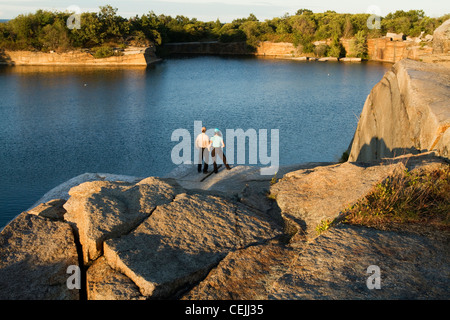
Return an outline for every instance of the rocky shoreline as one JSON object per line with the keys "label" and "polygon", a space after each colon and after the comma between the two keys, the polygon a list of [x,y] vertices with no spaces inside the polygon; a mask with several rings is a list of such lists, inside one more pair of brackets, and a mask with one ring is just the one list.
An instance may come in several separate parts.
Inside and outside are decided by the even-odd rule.
{"label": "rocky shoreline", "polygon": [[21,51],[0,50],[0,65],[35,66],[101,66],[105,67],[116,66],[147,66],[162,60],[156,56],[154,47],[130,47],[122,51],[120,55],[103,58],[96,58],[90,53],[85,50],[78,50],[64,53],[50,52],[49,53],[43,52]]}
{"label": "rocky shoreline", "polygon": [[[355,57],[350,45],[352,39],[340,39],[341,44],[345,49],[347,56],[339,58],[333,57],[315,57],[310,54],[302,54],[291,42],[280,42],[260,41],[255,49],[250,50],[246,42],[240,42],[222,43],[218,41],[169,43],[157,47],[153,46],[147,47],[130,47],[120,51],[121,55],[104,58],[95,59],[89,50],[79,50],[63,53],[52,52],[48,53],[41,52],[0,50],[0,65],[51,65],[78,66],[82,65],[91,66],[146,66],[161,61],[161,57],[165,57],[174,54],[225,55],[249,55],[262,58],[281,59],[300,61],[317,61],[324,62],[328,61],[351,62],[374,61],[395,63],[403,59],[409,59],[450,66],[450,57],[448,53],[448,31],[450,19],[434,31],[433,35],[426,39],[417,38],[403,40],[402,35],[390,34],[380,38],[368,39],[367,44],[367,59]],[[320,41],[316,41],[316,45],[329,44],[330,39]]]}
{"label": "rocky shoreline", "polygon": [[[421,172],[429,174],[438,169],[449,170],[450,133],[449,76],[446,66],[401,59],[372,90],[365,104],[352,142],[348,151],[349,161],[341,163],[306,163],[281,167],[274,177],[260,175],[259,167],[237,166],[206,177],[193,166],[181,166],[165,177],[133,177],[94,173],[88,173],[74,178],[47,193],[38,203],[12,220],[0,233],[0,300],[145,300],[149,299],[250,300],[322,300],[348,299],[393,300],[403,299],[446,300],[450,298],[450,273],[449,230],[427,226],[385,230],[341,223],[343,212],[363,198],[377,185],[399,172]],[[317,233],[324,221],[340,221],[323,232]]]}
{"label": "rocky shoreline", "polygon": [[[341,224],[320,235],[314,231],[321,220],[337,218],[342,210],[362,197],[378,182],[393,174],[397,170],[426,170],[449,165],[447,161],[431,152],[370,163],[308,163],[280,168],[279,174],[283,176],[275,185],[270,177],[260,176],[258,168],[238,166],[229,171],[223,170],[202,182],[194,167],[181,168],[184,173],[179,180],[170,177],[114,180],[103,174],[104,180],[91,180],[91,175],[79,176],[78,181],[87,180],[74,187],[69,183],[61,186],[60,191],[68,190],[68,199],[48,201],[21,214],[4,228],[0,235],[0,299],[86,299],[93,300],[194,299],[440,299],[449,297],[450,256],[447,249],[449,237],[444,234],[438,237],[408,232],[395,232]],[[367,267],[377,265],[382,269],[382,290],[371,290],[366,287]],[[78,289],[68,289],[71,265],[79,268],[83,285]],[[270,192],[276,200],[267,197]]]}

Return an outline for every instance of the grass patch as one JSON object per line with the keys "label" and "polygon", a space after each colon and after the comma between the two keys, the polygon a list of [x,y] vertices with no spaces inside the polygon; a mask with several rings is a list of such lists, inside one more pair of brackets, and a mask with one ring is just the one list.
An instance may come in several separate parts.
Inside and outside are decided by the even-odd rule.
{"label": "grass patch", "polygon": [[390,224],[417,224],[425,226],[434,226],[448,230],[450,227],[450,166],[446,165],[438,169],[428,170],[418,170],[410,171],[406,170],[398,174],[387,178],[382,182],[376,185],[372,191],[364,198],[348,209],[343,214],[344,218],[343,223],[368,226],[383,229],[388,229]]}
{"label": "grass patch", "polygon": [[325,220],[321,220],[319,224],[316,226],[316,230],[318,236],[319,235],[326,231],[334,225],[334,221],[331,221],[327,219]]}

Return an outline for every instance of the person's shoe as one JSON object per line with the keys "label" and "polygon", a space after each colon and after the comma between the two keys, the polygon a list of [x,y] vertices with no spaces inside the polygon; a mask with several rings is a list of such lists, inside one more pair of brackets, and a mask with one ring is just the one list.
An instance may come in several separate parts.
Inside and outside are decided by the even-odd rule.
{"label": "person's shoe", "polygon": [[207,171],[203,171],[204,174],[207,174],[209,172]]}
{"label": "person's shoe", "polygon": [[229,166],[226,167],[227,170],[231,170],[231,167]]}

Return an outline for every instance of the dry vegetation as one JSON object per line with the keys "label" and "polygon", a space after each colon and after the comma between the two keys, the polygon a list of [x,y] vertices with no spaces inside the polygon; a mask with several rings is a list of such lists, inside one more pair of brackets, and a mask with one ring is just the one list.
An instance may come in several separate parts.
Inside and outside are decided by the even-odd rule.
{"label": "dry vegetation", "polygon": [[423,228],[450,232],[450,165],[445,165],[436,169],[404,171],[388,178],[376,185],[372,191],[364,198],[346,210],[343,214],[344,218],[343,223],[361,225],[382,229],[405,229],[409,230]]}

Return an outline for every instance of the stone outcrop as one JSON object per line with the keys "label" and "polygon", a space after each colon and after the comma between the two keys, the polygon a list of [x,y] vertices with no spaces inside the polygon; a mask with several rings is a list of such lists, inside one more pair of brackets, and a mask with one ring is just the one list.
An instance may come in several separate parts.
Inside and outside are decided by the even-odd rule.
{"label": "stone outcrop", "polygon": [[434,153],[428,153],[415,156],[403,156],[383,161],[367,163],[355,163],[349,162],[294,171],[286,174],[278,183],[271,187],[271,195],[275,198],[283,216],[294,229],[292,233],[295,239],[310,239],[317,236],[316,229],[322,221],[332,221],[340,218],[343,211],[353,205],[371,191],[374,186],[388,177],[406,170],[413,170],[418,167],[438,167],[442,165],[447,165],[445,161],[435,157]]}
{"label": "stone outcrop", "polygon": [[[312,163],[279,168],[279,181],[258,174],[259,168],[235,167],[230,170],[222,170],[209,181],[192,166],[176,172],[181,179],[149,177],[138,182],[88,181],[71,188],[67,202],[61,206],[65,200],[49,201],[17,216],[0,234],[0,296],[5,299],[77,299],[81,296],[93,300],[135,300],[159,298],[210,299],[438,299],[449,296],[448,269],[450,264],[445,234],[439,239],[416,234],[377,230],[354,226],[338,225],[318,236],[314,228],[323,220],[339,218],[342,211],[362,197],[377,183],[399,170],[431,169],[449,164],[433,154],[410,155],[368,164],[342,163]],[[67,289],[67,267],[80,264],[85,284],[81,290]],[[367,269],[371,264],[381,267],[383,290],[371,290],[366,287]]]}
{"label": "stone outcrop", "polygon": [[[179,179],[150,177],[137,182],[103,181],[89,181],[70,187],[68,200],[48,201],[21,214],[0,233],[0,296],[4,299],[76,299],[84,297],[91,300],[134,300],[166,298],[199,299],[437,299],[449,296],[449,257],[444,234],[438,239],[422,235],[378,230],[354,226],[338,225],[318,236],[314,229],[323,219],[332,220],[339,217],[342,211],[367,193],[373,186],[398,170],[430,169],[448,165],[443,159],[430,154],[410,155],[371,164],[338,163],[313,163],[281,167],[277,178],[259,175],[259,168],[237,166],[208,177],[197,173],[194,166],[181,168],[174,173]],[[382,290],[369,290],[366,285],[368,265],[378,265],[382,271]],[[80,290],[69,289],[66,282],[69,276],[66,269],[72,265],[81,267],[83,285]]]}
{"label": "stone outcrop", "polygon": [[288,269],[290,264],[295,258],[296,253],[293,249],[286,246],[275,243],[269,243],[264,245],[257,245],[229,253],[214,269],[212,269],[206,278],[181,297],[182,300],[265,300],[271,298],[269,292],[273,286],[274,282],[282,276]]}
{"label": "stone outcrop", "polygon": [[14,51],[6,50],[0,54],[0,64],[15,65],[78,65],[101,66],[146,66],[152,63],[159,61],[154,52],[154,48],[150,47],[148,48],[141,48],[137,50],[133,48],[126,50],[124,55],[96,59],[89,52],[79,51],[75,51],[63,53],[58,53],[54,52],[50,53],[26,51]]}
{"label": "stone outcrop", "polygon": [[351,146],[349,161],[364,161],[379,160],[385,157],[392,157],[407,153],[417,153],[427,151],[436,150],[439,156],[449,157],[450,141],[450,106],[448,102],[450,98],[449,86],[450,80],[449,69],[444,66],[405,59],[397,63],[385,74],[383,78],[372,90],[365,102]]}
{"label": "stone outcrop", "polygon": [[105,258],[113,268],[122,272],[135,282],[146,297],[167,298],[186,286],[195,283],[200,279],[228,253],[279,235],[280,231],[272,228],[271,224],[261,219],[258,214],[242,205],[216,196],[179,194],[172,203],[158,207],[142,224],[131,233],[119,238],[106,241],[105,248]]}
{"label": "stone outcrop", "polygon": [[[134,182],[97,180],[89,181],[91,175],[87,174],[74,179],[80,182],[83,178],[89,180],[73,187],[71,182],[63,185],[70,188],[68,200],[60,199],[48,201],[32,208],[15,219],[0,234],[0,253],[2,260],[0,267],[0,295],[5,299],[76,299],[82,296],[92,299],[127,299],[170,298],[185,290],[199,281],[230,252],[265,242],[283,235],[283,225],[264,212],[241,203],[231,193],[221,192],[217,194],[199,190],[191,191],[182,188],[174,179],[151,177]],[[84,289],[73,291],[68,288],[66,282],[69,276],[66,272],[69,265],[78,265],[78,260],[85,279]],[[29,273],[23,280],[32,281],[31,277],[39,277],[30,290],[21,291],[19,285],[8,282]],[[43,294],[33,287],[41,287]],[[58,188],[58,194],[63,193],[63,188]],[[127,180],[132,181],[133,177],[123,177]],[[28,236],[21,239],[24,232]]]}
{"label": "stone outcrop", "polygon": [[395,41],[388,37],[384,37],[380,38],[367,39],[367,51],[369,59],[375,61],[387,62],[394,63],[399,61],[403,59],[409,59],[418,60],[422,59],[422,57],[432,53],[433,49],[432,49],[431,45],[422,46],[413,41]]}
{"label": "stone outcrop", "polygon": [[255,54],[258,56],[277,57],[285,57],[283,56],[292,57],[298,55],[298,50],[292,43],[288,42],[279,42],[263,41],[258,44]]}
{"label": "stone outcrop", "polygon": [[123,274],[111,268],[104,257],[102,256],[95,261],[88,269],[86,273],[87,291],[87,300],[142,300],[146,298],[140,293],[139,288],[132,280]]}
{"label": "stone outcrop", "polygon": [[[448,166],[447,162],[431,153],[414,156],[410,155],[387,160],[383,163],[359,164],[346,163],[319,166],[290,172],[270,188],[288,225],[292,225],[296,232],[291,232],[288,243],[273,241],[231,252],[200,282],[188,292],[183,295],[181,299],[247,299],[251,300],[262,299],[305,299],[309,300],[324,299],[440,299],[449,296],[448,286],[450,281],[445,274],[449,271],[448,234],[437,232],[439,236],[435,238],[413,233],[378,230],[370,228],[340,224],[319,235],[314,230],[322,219],[333,220],[340,217],[341,212],[363,196],[377,184],[393,174],[397,170],[433,170],[442,166]],[[368,268],[373,265],[381,269],[381,290],[372,290],[367,287]]]}
{"label": "stone outcrop", "polygon": [[[417,60],[427,57],[433,51],[432,47],[427,45],[422,46],[413,41],[394,41],[390,38],[386,37],[367,39],[367,52],[369,60],[394,63],[406,58]],[[291,43],[283,42],[278,43],[276,42],[264,41],[259,43],[256,49],[255,55],[260,56],[280,58],[293,58],[303,56],[300,50]],[[354,39],[341,38],[340,42],[345,49],[347,57],[338,59],[334,57],[333,61],[343,61],[360,62],[362,59],[352,58],[354,54],[352,47],[352,43]],[[317,46],[320,43],[330,45],[331,39],[321,41],[317,41]],[[316,61],[310,57],[302,57],[306,60]],[[323,58],[317,61],[331,61]]]}
{"label": "stone outcrop", "polygon": [[29,210],[28,211],[29,214],[32,214],[48,218],[52,220],[64,220],[64,215],[66,211],[63,206],[65,204],[66,200],[62,199],[54,199],[44,203],[44,202]]}
{"label": "stone outcrop", "polygon": [[120,236],[129,232],[140,224],[144,219],[148,217],[157,206],[172,201],[176,194],[176,188],[165,181],[150,177],[134,185],[128,183],[101,181],[87,182],[71,189],[69,193],[70,197],[64,207],[67,211],[64,219],[73,224],[79,236],[83,251],[83,258],[86,263],[97,258],[102,254],[103,242],[107,239]]}
{"label": "stone outcrop", "polygon": [[68,289],[67,283],[69,275],[67,271],[70,266],[79,267],[77,249],[71,227],[66,222],[54,221],[44,217],[24,212],[5,227],[0,234],[0,299],[23,300],[72,300],[80,298],[79,289]]}
{"label": "stone outcrop", "polygon": [[310,238],[317,236],[316,227],[323,221],[331,221],[338,217],[341,211],[350,206],[369,192],[374,185],[397,170],[401,170],[405,168],[402,163],[388,164],[381,166],[366,166],[347,162],[346,163],[295,171],[285,175],[282,180],[271,188],[271,195],[275,197],[285,219],[288,219],[295,228],[296,237],[300,238],[305,237]]}
{"label": "stone outcrop", "polygon": [[[430,43],[425,45],[421,45],[412,40],[402,41],[394,41],[390,38],[386,37],[380,38],[372,38],[367,40],[367,48],[368,60],[384,62],[394,63],[406,58],[416,60],[428,60],[432,59],[441,62],[447,63],[447,60],[440,56],[431,56],[433,49]],[[264,41],[259,43],[254,54],[260,56],[275,58],[289,58],[294,59],[301,56],[304,60],[316,61],[311,57],[307,57],[302,54],[300,50],[291,43],[285,42],[276,42]],[[353,39],[340,38],[340,42],[345,49],[347,57],[338,59],[334,57],[333,61],[343,61],[360,62],[362,58],[351,58],[354,54],[352,47]],[[330,39],[319,42],[330,45],[332,40]],[[331,61],[329,60],[319,60],[320,61]]]}
{"label": "stone outcrop", "polygon": [[[343,61],[360,62],[362,58],[351,58],[353,54],[351,45],[354,39],[347,39],[343,38],[339,40],[347,52],[347,59],[343,58],[339,59],[330,57],[326,57],[321,60],[313,57],[313,54],[302,54],[300,49],[289,42],[280,42],[260,41],[254,50],[250,50],[245,42],[221,43],[216,41],[210,42],[197,42],[169,43],[164,45],[158,49],[160,55],[181,54],[223,55],[254,55],[258,57],[289,59],[309,61]],[[422,46],[413,41],[394,41],[390,38],[385,37],[381,38],[368,39],[367,43],[368,51],[368,59],[370,60],[394,63],[406,58],[417,60],[425,58],[426,60],[433,51],[433,47],[427,45]],[[324,44],[331,44],[331,39],[320,41]]]}
{"label": "stone outcrop", "polygon": [[208,42],[192,42],[170,43],[165,44],[158,48],[158,54],[164,56],[174,54],[190,54],[213,55],[246,55],[252,52],[245,41],[243,42],[237,42],[223,43],[216,41],[210,41]]}
{"label": "stone outcrop", "polygon": [[81,184],[85,182],[96,181],[107,181],[114,182],[119,181],[131,183],[136,183],[142,180],[144,177],[139,177],[122,175],[105,173],[84,173],[70,179],[64,182],[45,193],[37,202],[30,207],[27,211],[29,211],[39,205],[45,203],[49,202],[56,199],[68,200],[70,196],[69,193],[70,189]]}
{"label": "stone outcrop", "polygon": [[433,53],[438,54],[448,54],[450,50],[450,19],[448,19],[439,27],[434,31],[433,36]]}
{"label": "stone outcrop", "polygon": [[[398,233],[354,226],[340,225],[300,247],[284,246],[275,244],[254,246],[228,254],[208,275],[205,279],[181,298],[187,300],[227,300],[231,299],[240,300],[331,300],[360,299],[369,300],[402,299],[445,299],[449,297],[449,279],[445,274],[449,272],[449,257],[445,241],[433,240],[415,235]],[[380,289],[368,289],[367,282],[372,272],[368,272],[370,266],[379,266],[381,275]]]}

